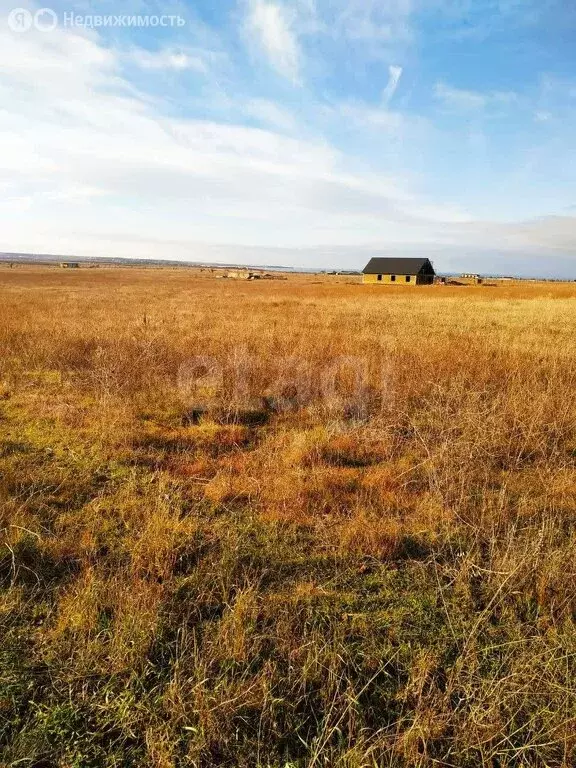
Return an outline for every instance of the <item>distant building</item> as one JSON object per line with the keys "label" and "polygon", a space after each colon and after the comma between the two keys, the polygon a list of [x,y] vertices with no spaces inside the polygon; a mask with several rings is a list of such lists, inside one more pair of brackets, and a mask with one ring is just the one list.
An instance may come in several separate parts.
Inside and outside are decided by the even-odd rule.
{"label": "distant building", "polygon": [[62,268],[69,269],[76,268],[76,269],[80,267],[80,264],[77,262],[61,262],[59,266]]}
{"label": "distant building", "polygon": [[238,270],[234,270],[227,273],[226,277],[230,279],[251,280],[257,279],[260,277],[260,273],[255,273],[245,269],[240,269]]}
{"label": "distant building", "polygon": [[461,278],[471,281],[478,284],[482,283],[482,279],[480,275],[479,274],[469,273],[465,273],[461,275]]}
{"label": "distant building", "polygon": [[251,271],[247,269],[239,269],[226,272],[228,273],[224,276],[229,279],[246,280],[273,279],[273,276],[267,273],[263,273],[262,271]]}
{"label": "distant building", "polygon": [[386,258],[372,258],[363,271],[363,283],[369,284],[424,285],[430,285],[434,283],[435,272],[429,258]]}

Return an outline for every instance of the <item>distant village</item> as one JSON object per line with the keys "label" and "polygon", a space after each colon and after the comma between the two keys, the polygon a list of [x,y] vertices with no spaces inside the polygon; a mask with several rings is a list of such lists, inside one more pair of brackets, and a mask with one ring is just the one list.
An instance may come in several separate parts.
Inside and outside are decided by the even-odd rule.
{"label": "distant village", "polygon": [[195,269],[212,276],[216,279],[249,281],[264,280],[287,280],[289,275],[302,274],[353,277],[360,277],[363,284],[400,285],[445,285],[449,286],[494,285],[498,283],[515,281],[530,282],[573,282],[562,278],[526,277],[468,272],[437,274],[428,258],[388,257],[377,257],[370,260],[363,270],[298,269],[294,267],[270,265],[262,267],[227,264],[211,264],[170,260],[130,258],[86,257],[78,259],[64,259],[46,254],[16,254],[0,253],[0,263],[12,268],[22,265],[45,265],[67,270],[90,269],[102,267],[181,268]]}

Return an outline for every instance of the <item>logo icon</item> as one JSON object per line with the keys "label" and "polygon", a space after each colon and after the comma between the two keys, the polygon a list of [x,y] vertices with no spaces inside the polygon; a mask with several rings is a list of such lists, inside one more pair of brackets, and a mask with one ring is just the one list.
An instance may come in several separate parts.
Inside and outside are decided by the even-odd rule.
{"label": "logo icon", "polygon": [[54,30],[58,24],[58,17],[54,10],[47,8],[41,8],[34,14],[34,24],[37,30],[41,32],[49,32]]}
{"label": "logo icon", "polygon": [[15,8],[8,14],[8,25],[11,30],[15,32],[25,32],[29,30],[34,22],[34,18],[29,10],[21,8]]}

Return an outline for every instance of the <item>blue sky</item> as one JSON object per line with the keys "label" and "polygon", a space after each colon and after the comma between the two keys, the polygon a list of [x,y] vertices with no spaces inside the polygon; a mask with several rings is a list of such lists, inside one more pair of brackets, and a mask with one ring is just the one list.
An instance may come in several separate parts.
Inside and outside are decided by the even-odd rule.
{"label": "blue sky", "polygon": [[[576,277],[576,4],[567,0],[235,0],[158,3],[143,1],[113,2],[51,2],[60,24],[51,31],[10,29],[6,21],[15,3],[0,3],[0,195],[1,250],[289,264],[294,266],[358,268],[372,255],[415,253],[430,256],[439,270]],[[181,27],[65,27],[64,13],[82,15],[174,15],[184,19]],[[38,6],[17,4],[35,13]]]}

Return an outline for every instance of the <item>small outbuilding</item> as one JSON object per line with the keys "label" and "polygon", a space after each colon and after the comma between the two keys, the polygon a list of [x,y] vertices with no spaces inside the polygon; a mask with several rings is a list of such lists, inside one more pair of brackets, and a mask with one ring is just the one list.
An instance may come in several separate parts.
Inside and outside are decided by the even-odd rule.
{"label": "small outbuilding", "polygon": [[461,277],[469,282],[476,284],[480,284],[484,281],[482,281],[482,277],[478,274],[474,273],[465,273],[461,275]]}
{"label": "small outbuilding", "polygon": [[413,258],[409,257],[391,258],[385,257],[381,258],[377,257],[371,259],[363,271],[363,283],[371,284],[422,285],[430,285],[434,283],[435,272],[429,258]]}

